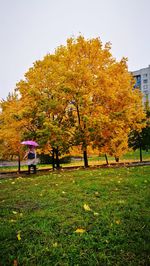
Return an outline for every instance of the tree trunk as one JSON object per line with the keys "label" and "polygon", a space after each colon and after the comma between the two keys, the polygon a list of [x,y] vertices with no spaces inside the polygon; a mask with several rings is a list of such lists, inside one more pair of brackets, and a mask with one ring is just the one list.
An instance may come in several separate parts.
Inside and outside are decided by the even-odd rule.
{"label": "tree trunk", "polygon": [[59,169],[60,168],[59,155],[59,151],[58,146],[55,150],[56,156],[56,168]]}
{"label": "tree trunk", "polygon": [[106,163],[108,166],[108,159],[107,154],[105,154]]}
{"label": "tree trunk", "polygon": [[79,109],[78,105],[76,106],[77,110],[78,122],[79,125],[81,125],[80,122],[80,118]]}
{"label": "tree trunk", "polygon": [[140,162],[144,161],[142,159],[142,148],[140,144]]}
{"label": "tree trunk", "polygon": [[115,161],[118,162],[119,162],[119,157],[116,157],[115,155]]}
{"label": "tree trunk", "polygon": [[52,167],[54,172],[55,166],[55,157],[54,159],[55,153],[55,149],[53,147],[52,152]]}
{"label": "tree trunk", "polygon": [[83,150],[84,166],[85,168],[89,167],[88,162],[87,152],[87,148],[86,146]]}
{"label": "tree trunk", "polygon": [[139,141],[140,155],[140,162],[142,162],[142,143],[141,138],[139,133],[138,137]]}
{"label": "tree trunk", "polygon": [[18,171],[20,174],[21,165],[20,158],[20,154],[18,154]]}

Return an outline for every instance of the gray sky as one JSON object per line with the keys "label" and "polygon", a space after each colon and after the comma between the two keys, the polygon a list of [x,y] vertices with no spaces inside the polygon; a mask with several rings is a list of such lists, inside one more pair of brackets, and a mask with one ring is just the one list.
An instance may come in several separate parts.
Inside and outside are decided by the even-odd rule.
{"label": "gray sky", "polygon": [[112,54],[119,61],[123,56],[128,57],[128,66],[131,71],[146,67],[150,64],[150,0],[0,0],[0,98],[4,98],[15,88],[15,84],[20,80],[35,61],[43,58],[48,53],[53,53],[58,46],[66,43],[66,39],[72,36],[77,37],[80,33],[86,38],[100,37],[104,45],[109,40],[112,44]]}

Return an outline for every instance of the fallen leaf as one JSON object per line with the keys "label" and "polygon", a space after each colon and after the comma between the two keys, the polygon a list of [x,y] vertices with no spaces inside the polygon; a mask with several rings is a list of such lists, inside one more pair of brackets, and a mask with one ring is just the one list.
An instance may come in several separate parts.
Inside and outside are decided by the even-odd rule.
{"label": "fallen leaf", "polygon": [[53,242],[53,247],[57,247],[58,245],[58,243],[56,241],[54,244]]}
{"label": "fallen leaf", "polygon": [[122,204],[126,202],[124,200],[120,200],[119,199],[118,203]]}
{"label": "fallen leaf", "polygon": [[83,233],[87,230],[80,228],[78,228],[78,230],[77,228],[75,232],[78,233]]}
{"label": "fallen leaf", "polygon": [[12,223],[16,222],[16,220],[11,219],[10,222]]}
{"label": "fallen leaf", "polygon": [[85,203],[83,207],[85,211],[91,211],[91,208],[86,204]]}
{"label": "fallen leaf", "polygon": [[24,179],[20,176],[16,179],[18,180],[19,179]]}
{"label": "fallen leaf", "polygon": [[21,240],[20,231],[18,231],[17,238],[19,241]]}
{"label": "fallen leaf", "polygon": [[99,214],[100,213],[94,212],[94,216],[98,216]]}
{"label": "fallen leaf", "polygon": [[115,223],[119,225],[121,222],[120,220],[116,220]]}

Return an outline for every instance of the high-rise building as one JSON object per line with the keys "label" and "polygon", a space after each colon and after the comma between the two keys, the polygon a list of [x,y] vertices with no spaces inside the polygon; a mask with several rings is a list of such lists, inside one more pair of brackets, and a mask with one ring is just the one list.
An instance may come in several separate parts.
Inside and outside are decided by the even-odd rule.
{"label": "high-rise building", "polygon": [[143,68],[139,70],[135,71],[132,72],[132,74],[136,80],[136,82],[135,87],[138,87],[141,91],[143,94],[143,101],[144,103],[149,102],[150,105],[150,64],[147,68]]}

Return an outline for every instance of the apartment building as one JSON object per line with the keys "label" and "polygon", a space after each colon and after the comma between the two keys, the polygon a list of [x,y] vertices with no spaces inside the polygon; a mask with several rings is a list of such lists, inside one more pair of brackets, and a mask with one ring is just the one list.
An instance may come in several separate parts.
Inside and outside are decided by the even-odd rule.
{"label": "apartment building", "polygon": [[143,95],[143,101],[144,103],[149,102],[150,105],[150,64],[147,68],[143,68],[139,70],[135,71],[132,72],[133,76],[135,77],[136,81],[135,87],[137,87],[142,91]]}

